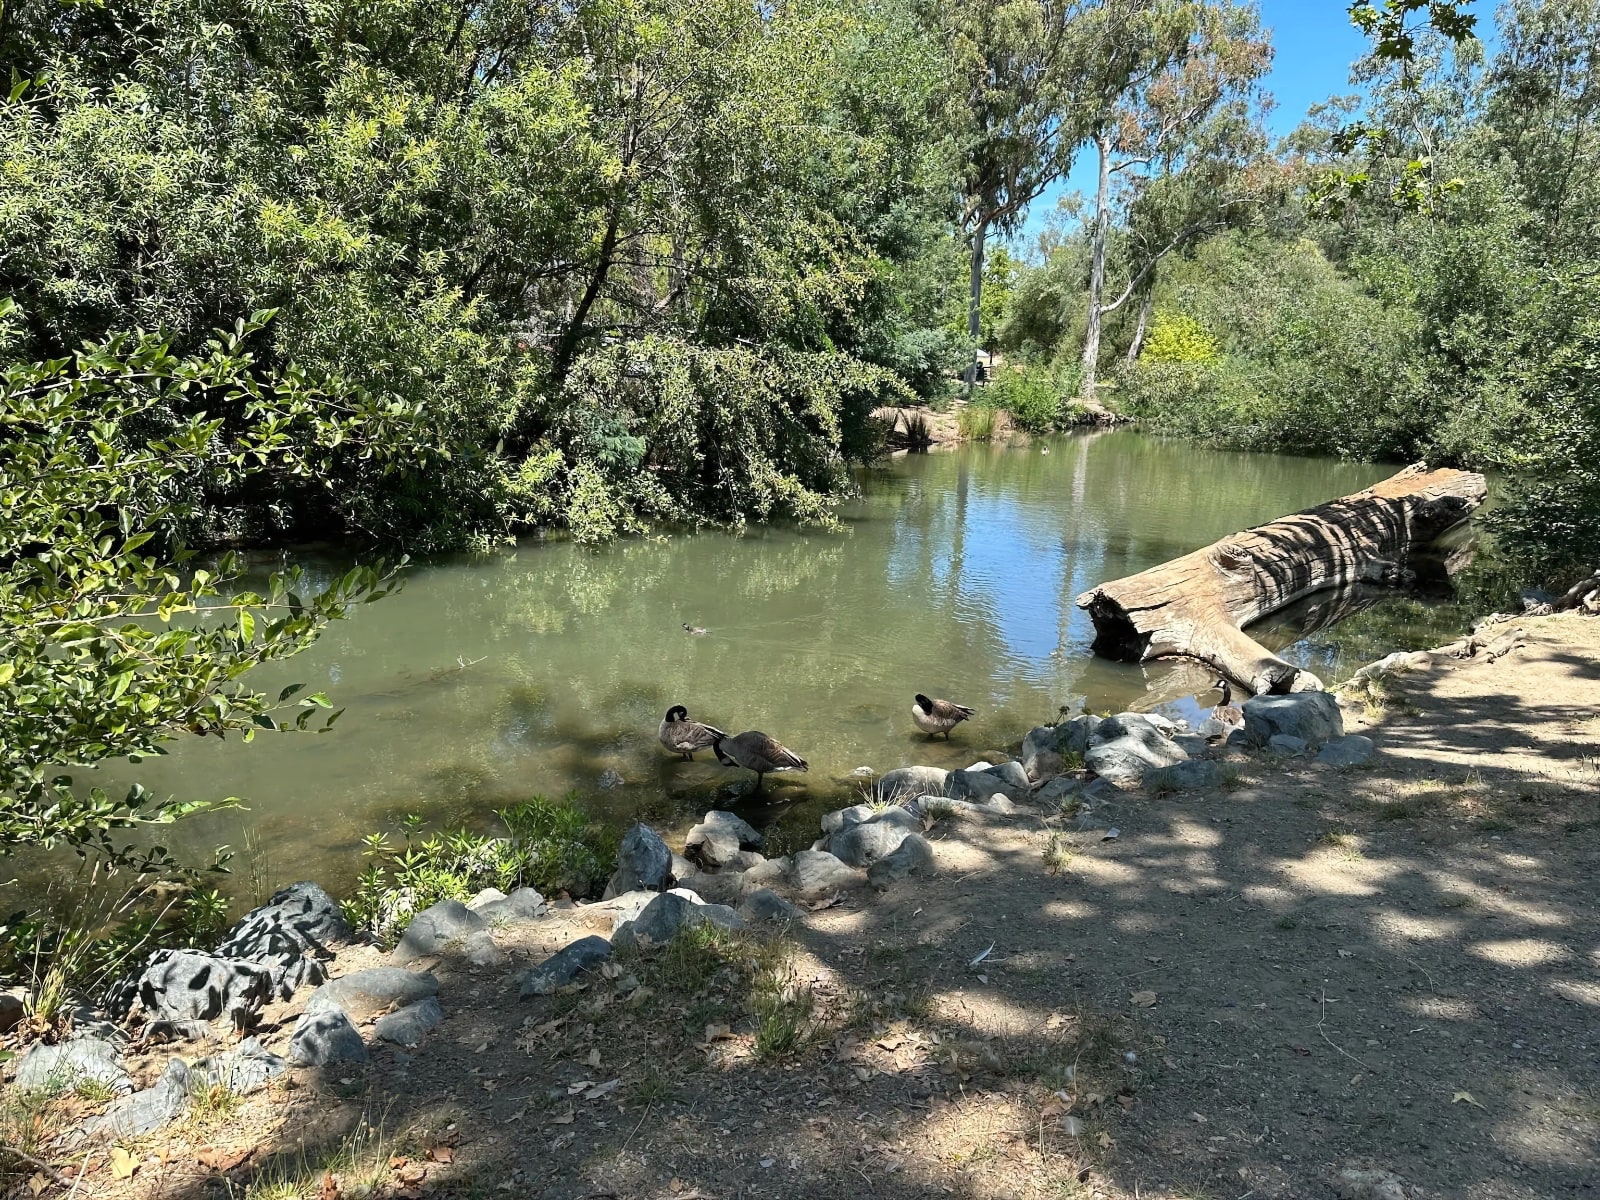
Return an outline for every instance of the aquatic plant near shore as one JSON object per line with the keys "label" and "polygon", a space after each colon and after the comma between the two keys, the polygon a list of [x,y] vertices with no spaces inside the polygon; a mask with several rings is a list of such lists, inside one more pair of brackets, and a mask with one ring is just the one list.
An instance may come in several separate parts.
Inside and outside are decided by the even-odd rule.
{"label": "aquatic plant near shore", "polygon": [[422,818],[409,815],[402,824],[403,847],[395,847],[387,833],[377,832],[364,838],[364,853],[374,860],[360,875],[355,893],[343,905],[350,923],[388,944],[398,937],[413,915],[444,899],[465,900],[487,887],[506,891],[529,886],[547,894],[563,891],[575,896],[591,895],[603,887],[616,858],[617,832],[592,821],[571,799],[559,803],[536,797],[495,814],[508,830],[505,837],[458,829],[421,837]]}

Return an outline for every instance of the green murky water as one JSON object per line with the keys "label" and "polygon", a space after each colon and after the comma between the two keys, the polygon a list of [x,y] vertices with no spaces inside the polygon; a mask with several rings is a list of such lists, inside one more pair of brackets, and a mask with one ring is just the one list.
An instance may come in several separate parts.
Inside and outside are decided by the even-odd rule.
{"label": "green murky water", "polygon": [[[185,739],[163,760],[97,772],[108,788],[139,779],[161,794],[246,797],[248,809],[184,822],[173,841],[196,859],[219,843],[260,845],[271,882],[311,876],[340,887],[358,870],[360,836],[415,811],[435,822],[485,823],[495,808],[530,795],[577,794],[617,819],[637,813],[671,827],[692,812],[736,802],[727,789],[749,773],[671,759],[654,740],[660,715],[675,702],[731,732],[761,728],[810,760],[810,774],[769,778],[774,804],[751,816],[781,819],[808,842],[816,808],[852,790],[851,770],[925,763],[955,768],[1012,743],[1063,705],[1193,712],[1209,677],[1195,665],[1127,666],[1091,656],[1092,627],[1072,598],[1100,581],[1135,572],[1253,524],[1359,488],[1391,473],[1391,466],[1219,452],[1122,431],[1061,438],[1019,449],[983,446],[899,458],[861,474],[861,498],[847,509],[842,533],[769,528],[630,541],[602,548],[532,544],[495,558],[437,560],[413,567],[404,590],[330,629],[314,649],[262,678],[265,687],[303,679],[347,710],[331,735],[266,736],[251,744]],[[1341,661],[1338,629],[1302,637],[1320,615],[1310,604],[1262,636],[1329,677],[1366,660]],[[918,690],[970,705],[980,713],[948,742],[929,743],[911,724],[908,707]],[[1392,620],[1428,641],[1426,609]],[[306,559],[308,570],[332,574],[342,564]],[[710,629],[704,637],[685,634],[684,622]],[[607,771],[623,782],[602,788]]]}

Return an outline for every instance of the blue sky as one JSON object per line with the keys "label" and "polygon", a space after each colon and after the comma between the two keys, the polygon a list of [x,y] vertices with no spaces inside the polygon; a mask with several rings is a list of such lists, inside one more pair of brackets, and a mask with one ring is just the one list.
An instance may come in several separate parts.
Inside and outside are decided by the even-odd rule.
{"label": "blue sky", "polygon": [[[1350,65],[1365,52],[1366,40],[1348,21],[1347,0],[1260,0],[1263,23],[1270,31],[1276,56],[1264,86],[1276,102],[1266,122],[1275,136],[1285,135],[1300,123],[1310,106],[1331,96],[1353,93],[1348,77]],[[1060,195],[1076,191],[1089,195],[1094,185],[1094,165],[1090,155],[1081,151],[1069,176],[1038,199],[1032,207],[1018,245],[1027,248],[1052,212]],[[1487,24],[1487,17],[1480,13],[1480,24]]]}

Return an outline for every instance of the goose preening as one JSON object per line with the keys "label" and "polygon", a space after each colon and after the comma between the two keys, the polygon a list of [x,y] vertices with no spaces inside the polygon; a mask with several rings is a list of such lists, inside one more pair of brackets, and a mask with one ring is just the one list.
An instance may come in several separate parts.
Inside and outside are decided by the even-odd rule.
{"label": "goose preening", "polygon": [[1242,708],[1232,703],[1232,687],[1227,679],[1219,676],[1212,686],[1221,692],[1221,702],[1210,710],[1209,718],[1227,727],[1229,731],[1244,727],[1245,719]]}
{"label": "goose preening", "polygon": [[794,770],[808,771],[807,762],[765,733],[758,731],[747,731],[731,737],[719,734],[712,742],[712,748],[719,762],[728,766],[737,766],[754,771],[757,777],[756,790],[759,794],[765,773]]}
{"label": "goose preening", "polygon": [[658,737],[663,746],[675,753],[681,753],[686,760],[692,760],[695,751],[712,747],[716,740],[727,736],[723,731],[701,722],[690,720],[685,706],[676,705],[668,710],[659,727]]}
{"label": "goose preening", "polygon": [[962,721],[975,717],[975,709],[942,699],[932,699],[922,694],[916,694],[911,712],[915,725],[931,737],[942,732],[948,738],[951,730]]}
{"label": "goose preening", "polygon": [[694,626],[685,622],[682,627],[684,631],[692,636],[705,636],[709,631],[707,628]]}

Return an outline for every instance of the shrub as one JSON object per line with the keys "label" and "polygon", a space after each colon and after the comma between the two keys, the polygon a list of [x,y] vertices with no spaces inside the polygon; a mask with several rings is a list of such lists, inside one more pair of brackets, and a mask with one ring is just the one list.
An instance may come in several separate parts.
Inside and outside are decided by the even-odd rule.
{"label": "shrub", "polygon": [[1207,364],[1215,362],[1220,356],[1220,348],[1217,342],[1197,320],[1181,312],[1159,311],[1155,316],[1139,357],[1140,361],[1152,363],[1190,363]]}
{"label": "shrub", "polygon": [[1030,433],[1046,433],[1070,425],[1075,411],[1074,397],[1078,391],[1080,376],[1076,368],[1052,368],[1032,365],[1009,367],[1001,370],[989,386],[986,402],[1007,412],[1016,427]]}

